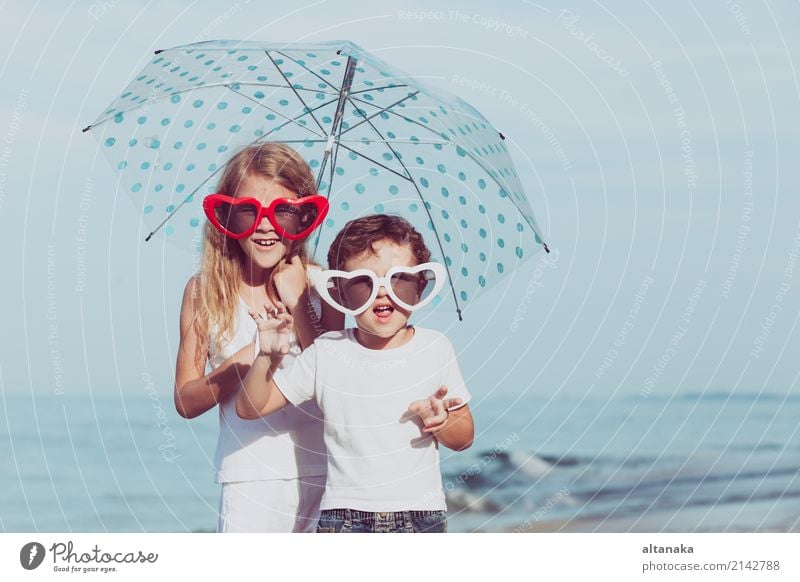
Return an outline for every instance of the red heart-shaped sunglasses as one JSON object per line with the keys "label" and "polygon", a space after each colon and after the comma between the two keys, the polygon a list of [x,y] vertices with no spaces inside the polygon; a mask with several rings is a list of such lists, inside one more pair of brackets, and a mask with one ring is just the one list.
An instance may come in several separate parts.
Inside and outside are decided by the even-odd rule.
{"label": "red heart-shaped sunglasses", "polygon": [[254,233],[261,220],[266,216],[278,235],[291,240],[297,240],[305,237],[321,224],[329,209],[329,204],[325,197],[316,195],[299,198],[276,198],[265,208],[256,198],[236,198],[220,193],[207,195],[203,201],[203,209],[210,222],[219,230],[227,236],[236,239],[243,239]]}

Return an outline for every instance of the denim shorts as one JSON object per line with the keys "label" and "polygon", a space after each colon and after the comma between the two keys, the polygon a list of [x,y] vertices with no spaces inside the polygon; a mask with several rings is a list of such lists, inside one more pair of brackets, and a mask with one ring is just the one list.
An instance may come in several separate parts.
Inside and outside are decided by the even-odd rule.
{"label": "denim shorts", "polygon": [[347,509],[329,509],[321,512],[317,528],[317,533],[445,533],[447,529],[445,511],[406,511],[384,512],[370,512]]}

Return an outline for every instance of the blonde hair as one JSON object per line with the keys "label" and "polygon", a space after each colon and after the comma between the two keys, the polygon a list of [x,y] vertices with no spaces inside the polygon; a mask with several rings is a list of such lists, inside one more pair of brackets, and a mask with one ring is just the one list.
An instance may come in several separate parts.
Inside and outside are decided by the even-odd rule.
{"label": "blonde hair", "polygon": [[[229,238],[207,221],[204,230],[203,253],[199,279],[200,307],[196,320],[197,330],[202,342],[206,338],[220,347],[223,338],[230,336],[234,326],[243,267],[248,259],[237,240]],[[302,157],[289,146],[274,141],[246,147],[234,155],[227,163],[218,185],[217,192],[235,196],[239,187],[249,175],[261,176],[273,180],[302,197],[316,194],[315,182],[311,169]],[[287,256],[298,255],[305,266],[309,261],[305,240],[285,242],[290,245]],[[270,271],[265,284],[268,296],[274,301],[278,299],[273,280],[273,270]],[[198,354],[198,358],[205,358],[205,354]]]}

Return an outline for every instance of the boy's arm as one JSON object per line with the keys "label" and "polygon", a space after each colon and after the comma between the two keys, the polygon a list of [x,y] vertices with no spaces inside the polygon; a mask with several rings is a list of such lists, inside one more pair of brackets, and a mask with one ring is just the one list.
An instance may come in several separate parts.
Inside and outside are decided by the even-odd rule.
{"label": "boy's arm", "polygon": [[424,432],[430,434],[443,445],[453,450],[460,451],[467,449],[472,445],[474,434],[474,425],[472,416],[468,406],[461,398],[445,398],[448,391],[447,386],[442,386],[428,398],[412,402],[409,406],[409,411],[419,417]]}
{"label": "boy's arm", "polygon": [[431,427],[430,433],[444,446],[456,451],[462,451],[468,448],[472,445],[474,437],[474,423],[469,406],[465,404],[459,408],[449,411],[446,420],[442,424],[436,427]]}
{"label": "boy's arm", "polygon": [[272,356],[260,352],[247,373],[242,383],[242,388],[237,396],[236,405],[236,411],[240,418],[249,420],[256,419],[276,411],[290,403],[277,387],[273,379],[273,374],[282,359],[280,355],[276,354]]}
{"label": "boy's arm", "polygon": [[289,350],[289,334],[293,325],[293,317],[287,313],[285,306],[278,301],[273,313],[265,316],[251,312],[251,316],[257,321],[259,352],[244,379],[236,403],[237,414],[244,419],[254,419],[270,414],[291,403],[297,405],[313,397],[315,376],[316,344],[312,344],[296,358],[289,369],[277,372],[279,378],[276,384],[275,374],[284,356]]}

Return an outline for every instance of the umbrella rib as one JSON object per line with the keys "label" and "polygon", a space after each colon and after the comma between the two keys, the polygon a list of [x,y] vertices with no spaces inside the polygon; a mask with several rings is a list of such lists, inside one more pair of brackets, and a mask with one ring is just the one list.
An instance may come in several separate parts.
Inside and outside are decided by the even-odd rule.
{"label": "umbrella rib", "polygon": [[[105,123],[120,113],[127,113],[136,109],[146,104],[151,104],[165,99],[174,95],[190,92],[195,92],[199,90],[217,87],[226,87],[230,89],[232,83],[226,82],[211,83],[170,92],[164,95],[142,101],[128,108],[121,111],[116,111],[112,114],[85,127],[82,131],[85,132],[91,129],[99,126]],[[338,93],[339,90],[331,83],[318,75],[312,70],[300,64],[293,58],[279,51],[278,53],[290,59],[306,70],[310,72],[327,84]],[[389,85],[356,91],[351,94],[366,93],[388,88],[398,88],[409,86],[404,84],[402,85]],[[258,83],[236,82],[237,85],[256,86],[279,88],[285,88],[285,86],[269,83]],[[300,88],[299,91],[318,92],[323,91],[320,89]]]}
{"label": "umbrella rib", "polygon": [[[300,115],[296,117],[289,117],[278,111],[270,107],[247,95],[229,87],[229,90],[274,113],[288,121],[275,129],[279,129],[290,123],[294,123],[300,127],[305,129],[318,137],[322,138],[322,135],[310,128],[302,124],[297,121],[306,115],[311,114],[311,110],[306,107],[304,112]],[[313,110],[326,106],[334,101],[330,101],[320,105]]]}
{"label": "umbrella rib", "polygon": [[[413,179],[400,173],[395,170],[372,158],[354,149],[347,146],[340,142],[338,142],[340,146],[369,161],[379,166],[403,179],[410,181],[413,181]],[[379,140],[384,143],[388,143],[384,140]],[[378,139],[373,141],[379,141]]]}
{"label": "umbrella rib", "polygon": [[[228,83],[231,84],[249,86],[260,86],[265,87],[284,88],[287,86],[278,84],[257,82],[255,83],[238,81],[234,83]],[[321,92],[329,94],[334,96],[335,93],[331,91],[325,91],[321,89],[314,89],[302,87],[295,87],[299,91],[319,93]]]}
{"label": "umbrella rib", "polygon": [[394,156],[400,163],[406,172],[407,178],[413,182],[413,178],[405,165],[402,161],[396,150],[392,147],[391,143],[370,120],[375,116],[367,117],[348,97],[348,99],[355,108],[358,113],[364,117],[364,120],[355,126],[365,123],[367,123],[374,132],[380,137],[382,141],[392,153]]}
{"label": "umbrella rib", "polygon": [[[387,107],[382,110],[395,115],[428,131],[441,138],[443,136],[436,131],[414,119],[407,117],[391,109],[393,107],[398,103],[396,103]],[[370,103],[364,100],[356,98],[355,100],[361,103],[372,105]],[[413,94],[420,93],[418,92]]]}
{"label": "umbrella rib", "polygon": [[[246,95],[233,89],[231,83],[213,83],[196,87],[192,87],[171,92],[168,94],[145,100],[121,111],[116,111],[108,116],[89,125],[82,130],[84,132],[97,127],[107,122],[119,114],[125,114],[135,110],[145,105],[153,104],[175,95],[192,92],[198,92],[204,89],[209,89],[219,87],[224,87],[241,95],[247,97]],[[258,83],[237,83],[234,85],[260,86],[278,88],[286,88],[283,86],[274,84]],[[277,111],[270,109],[276,113],[285,117]],[[311,89],[302,89],[308,91],[314,91]],[[328,102],[322,106],[332,103]]]}
{"label": "umbrella rib", "polygon": [[[419,197],[422,202],[429,219],[439,248],[442,255],[445,268],[447,272],[449,285],[451,290],[451,294],[454,300],[459,321],[463,321],[461,311],[452,280],[452,277],[449,266],[446,259],[446,255],[435,223],[431,215],[427,204],[415,180],[411,179],[411,183],[414,187]],[[400,160],[401,165],[405,168],[405,164]]]}
{"label": "umbrella rib", "polygon": [[[450,145],[450,142],[446,141],[431,141],[421,140],[399,139],[391,139],[363,138],[361,139],[344,139],[338,140],[341,144],[348,143],[364,143],[364,139],[369,139],[370,142],[383,143],[418,144],[419,145]],[[300,143],[304,141],[321,142],[325,142],[325,139],[321,139],[317,140],[294,140]]]}
{"label": "umbrella rib", "polygon": [[[360,108],[351,102],[359,113],[365,118],[358,123],[348,128],[342,133],[346,133],[365,123],[384,112],[391,112],[390,109],[395,106],[411,98],[419,93],[418,91],[407,95],[403,98],[375,112],[369,116],[367,116],[361,112]],[[357,98],[356,101],[374,106],[372,104]]]}
{"label": "umbrella rib", "polygon": [[221,166],[210,174],[188,195],[145,237],[145,242],[149,241],[153,235],[157,233],[182,207],[191,200],[194,195],[214,176],[222,170],[225,166]]}
{"label": "umbrella rib", "polygon": [[[341,88],[334,85],[327,79],[321,76],[315,71],[309,68],[293,57],[281,51],[274,51],[283,56],[291,60],[300,67],[313,75],[318,79],[326,84],[337,93],[341,91]],[[387,85],[354,91],[350,94],[355,94],[366,93],[374,91],[378,91],[389,88],[389,89],[407,87],[410,85],[404,84],[395,84],[393,85]],[[314,89],[303,89],[307,91],[317,91]]]}
{"label": "umbrella rib", "polygon": [[[459,320],[463,320],[457,296],[456,295],[449,266],[447,263],[446,256],[436,225],[424,198],[417,184],[402,159],[388,141],[385,143],[405,171],[411,183],[414,187],[420,199],[423,203],[423,206],[428,217],[438,245],[444,261],[444,265],[448,276],[448,281],[454,301]],[[371,122],[370,117],[363,120],[368,123],[375,133],[377,133],[384,141],[385,138],[378,128]],[[355,110],[360,111],[357,106]]]}
{"label": "umbrella rib", "polygon": [[[488,175],[491,180],[495,182],[497,186],[507,192],[507,197],[511,203],[522,216],[534,232],[542,238],[540,234],[528,219],[526,215],[513,199],[508,191],[508,187],[503,185],[481,161],[476,158],[467,148],[462,148],[467,155]],[[428,131],[441,138],[441,134],[437,134],[433,129],[422,124],[417,121],[386,107],[385,112],[395,115]],[[445,142],[449,145],[453,145],[457,147],[462,147],[452,140]],[[361,99],[355,99],[358,101],[364,103]]]}
{"label": "umbrella rib", "polygon": [[[152,236],[156,233],[201,189],[210,179],[221,171],[224,166],[221,166],[210,174],[187,196],[179,203],[177,207],[164,218],[145,238],[145,242],[149,241]],[[307,113],[305,113],[294,119],[287,119],[287,121],[271,130],[262,136],[260,136],[247,145],[252,145],[265,139],[273,133],[281,129],[290,123],[294,122]],[[274,140],[283,143],[294,143],[296,142],[303,143],[307,141],[320,142],[325,140]],[[328,104],[321,104],[318,109],[324,106]]]}
{"label": "umbrella rib", "polygon": [[[274,51],[283,56],[291,60],[296,64],[316,77],[316,78],[325,83],[335,91],[340,92],[341,88],[335,86],[327,79],[321,76],[315,71],[307,67],[302,63],[293,57],[281,51]],[[410,85],[404,84],[398,85],[387,85],[379,87],[375,87],[352,92],[351,94],[365,93],[388,88],[398,88],[407,87]],[[306,89],[310,91],[314,89]]]}
{"label": "umbrella rib", "polygon": [[403,84],[400,85],[386,85],[378,87],[373,87],[352,92],[351,95],[366,93],[373,91],[379,91],[385,89],[390,89],[408,87],[411,85]]}
{"label": "umbrella rib", "polygon": [[321,81],[325,83],[335,91],[336,91],[337,95],[341,92],[341,88],[334,85],[329,81],[299,62],[294,58],[280,51],[275,51],[283,56],[291,60],[296,64],[316,77]]}
{"label": "umbrella rib", "polygon": [[304,108],[310,115],[319,128],[321,132],[324,132],[325,130],[321,123],[313,114],[307,103],[303,99],[295,88],[286,76],[284,72],[276,62],[269,51],[265,51],[267,56],[281,75],[286,83],[304,107]]}

